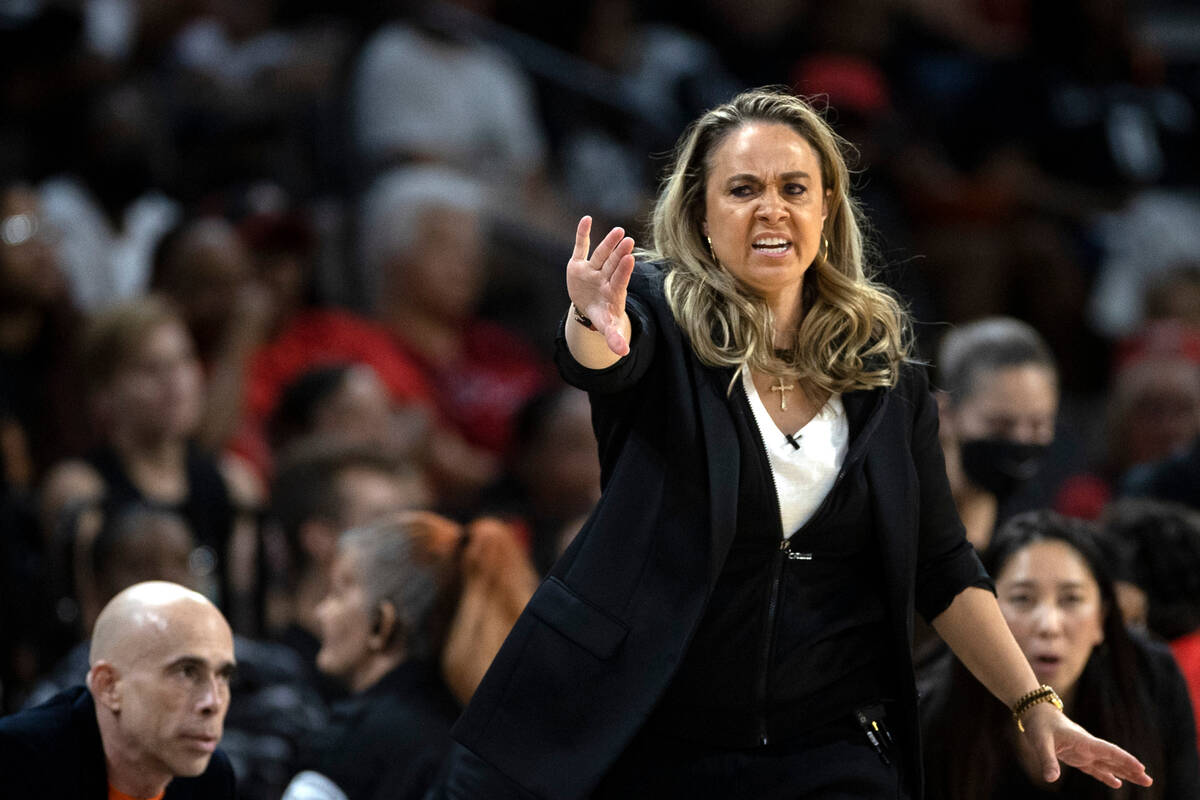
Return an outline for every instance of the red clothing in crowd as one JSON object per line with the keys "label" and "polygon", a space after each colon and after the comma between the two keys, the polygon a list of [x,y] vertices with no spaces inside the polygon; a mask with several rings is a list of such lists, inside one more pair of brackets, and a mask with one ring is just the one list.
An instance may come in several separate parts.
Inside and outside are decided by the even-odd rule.
{"label": "red clothing in crowd", "polygon": [[258,350],[251,362],[247,378],[245,400],[245,421],[231,448],[265,471],[271,458],[265,437],[265,426],[276,405],[283,390],[289,383],[311,368],[331,363],[363,363],[373,368],[398,404],[433,405],[433,392],[421,368],[401,350],[388,332],[376,324],[345,311],[328,309],[308,309],[296,314],[276,337]]}
{"label": "red clothing in crowd", "polygon": [[1112,499],[1113,489],[1111,482],[1097,474],[1085,472],[1073,475],[1064,480],[1055,497],[1054,509],[1060,513],[1070,517],[1088,520],[1095,520],[1099,518],[1108,502]]}
{"label": "red clothing in crowd", "polygon": [[1176,639],[1170,643],[1174,655],[1187,684],[1197,725],[1197,740],[1200,747],[1200,631],[1196,631]]}
{"label": "red clothing in crowd", "polygon": [[461,357],[452,363],[431,364],[400,338],[396,339],[408,357],[421,365],[433,389],[435,402],[442,419],[459,432],[471,444],[499,455],[505,453],[511,439],[513,419],[524,403],[548,383],[548,369],[527,344],[505,329],[491,322],[475,320],[466,324]]}

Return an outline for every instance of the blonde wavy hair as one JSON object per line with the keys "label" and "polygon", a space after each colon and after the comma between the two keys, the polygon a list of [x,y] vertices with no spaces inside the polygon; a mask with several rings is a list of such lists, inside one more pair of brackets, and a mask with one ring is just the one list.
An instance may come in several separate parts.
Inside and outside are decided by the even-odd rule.
{"label": "blonde wavy hair", "polygon": [[[719,367],[747,367],[779,378],[797,375],[810,396],[893,385],[911,344],[910,326],[904,308],[888,288],[868,277],[864,270],[863,213],[849,193],[850,175],[843,152],[851,148],[806,101],[785,91],[771,88],[746,91],[728,103],[711,109],[688,127],[677,145],[672,166],[654,207],[649,233],[650,245],[639,254],[666,262],[665,291],[671,310],[703,364]],[[804,276],[803,317],[792,343],[781,352],[775,349],[772,314],[765,301],[738,283],[717,261],[707,245],[703,230],[706,213],[706,190],[712,154],[730,133],[751,121],[787,124],[811,144],[820,160],[822,188],[827,195],[826,243]]]}

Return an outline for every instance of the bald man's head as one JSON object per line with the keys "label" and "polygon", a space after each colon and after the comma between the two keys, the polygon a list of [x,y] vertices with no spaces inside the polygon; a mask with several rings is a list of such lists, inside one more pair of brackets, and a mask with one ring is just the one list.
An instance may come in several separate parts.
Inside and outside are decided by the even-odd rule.
{"label": "bald man's head", "polygon": [[165,631],[169,618],[176,615],[198,614],[210,618],[214,614],[225,624],[220,613],[206,597],[179,584],[165,581],[149,581],[131,585],[113,597],[100,613],[93,629],[90,648],[89,665],[94,665],[100,660],[127,660],[139,648],[160,638]]}
{"label": "bald man's head", "polygon": [[102,609],[93,631],[87,682],[95,701],[111,782],[114,787],[133,796],[155,796],[175,775],[199,775],[204,771],[222,733],[234,663],[232,632],[221,613],[206,597],[177,584],[154,580],[132,586],[119,593]]}

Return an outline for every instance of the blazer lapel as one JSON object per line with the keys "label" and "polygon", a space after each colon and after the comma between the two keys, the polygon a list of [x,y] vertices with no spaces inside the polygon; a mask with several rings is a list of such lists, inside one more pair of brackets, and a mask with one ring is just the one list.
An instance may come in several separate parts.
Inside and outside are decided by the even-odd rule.
{"label": "blazer lapel", "polygon": [[740,473],[740,452],[736,429],[726,395],[730,381],[736,372],[730,368],[709,368],[691,358],[692,367],[699,372],[694,383],[697,387],[697,402],[701,432],[703,436],[708,469],[711,526],[710,530],[709,587],[715,585],[735,534]]}

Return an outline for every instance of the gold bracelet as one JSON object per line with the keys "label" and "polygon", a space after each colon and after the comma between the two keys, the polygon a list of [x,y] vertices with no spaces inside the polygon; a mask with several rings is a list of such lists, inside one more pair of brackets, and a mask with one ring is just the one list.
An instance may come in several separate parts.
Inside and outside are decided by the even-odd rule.
{"label": "gold bracelet", "polygon": [[1049,702],[1056,707],[1059,711],[1063,711],[1063,703],[1053,688],[1046,684],[1042,685],[1021,697],[1012,707],[1012,714],[1020,732],[1025,732],[1022,720],[1023,715],[1033,707],[1043,702]]}

